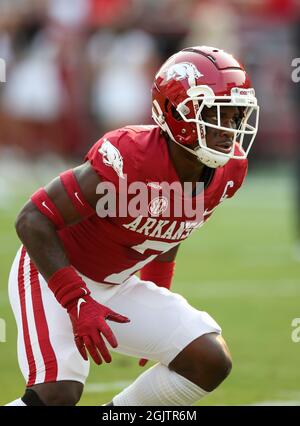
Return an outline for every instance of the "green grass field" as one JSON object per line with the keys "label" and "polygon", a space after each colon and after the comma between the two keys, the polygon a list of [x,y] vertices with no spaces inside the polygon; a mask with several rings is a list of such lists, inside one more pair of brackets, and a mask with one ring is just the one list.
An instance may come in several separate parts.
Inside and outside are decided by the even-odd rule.
{"label": "green grass field", "polygon": [[[216,211],[210,221],[183,244],[178,255],[177,268],[173,289],[186,297],[193,306],[209,312],[223,328],[223,334],[229,345],[233,359],[233,372],[226,381],[208,397],[201,401],[201,405],[228,405],[255,404],[267,401],[285,401],[289,404],[300,403],[300,343],[293,343],[291,337],[291,321],[300,316],[300,262],[296,262],[293,257],[294,238],[293,233],[292,189],[290,179],[284,172],[273,172],[266,174],[249,175],[245,185],[233,200],[227,201]],[[24,381],[18,367],[16,351],[16,326],[9,305],[6,287],[10,266],[19,244],[13,226],[15,215],[36,185],[24,178],[24,185],[15,185],[12,196],[0,178],[0,189],[4,187],[6,196],[0,197],[0,317],[6,321],[6,343],[0,343],[0,363],[1,367],[0,392],[0,405],[23,395]],[[113,354],[113,364],[100,366],[92,365],[85,392],[79,405],[99,405],[110,400],[114,394],[136,378],[143,369],[138,366],[136,359]]]}

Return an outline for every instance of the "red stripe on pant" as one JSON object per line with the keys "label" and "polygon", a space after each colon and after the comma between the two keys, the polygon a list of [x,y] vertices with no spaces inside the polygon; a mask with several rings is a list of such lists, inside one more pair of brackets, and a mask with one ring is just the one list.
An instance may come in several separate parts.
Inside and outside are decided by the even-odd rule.
{"label": "red stripe on pant", "polygon": [[30,260],[30,276],[31,290],[33,310],[38,339],[41,353],[42,354],[45,367],[45,377],[44,382],[52,382],[57,380],[58,366],[56,356],[51,343],[49,334],[49,330],[46,318],[42,299],[41,288],[38,275],[38,271],[32,262]]}
{"label": "red stripe on pant", "polygon": [[30,386],[34,384],[36,379],[36,366],[33,353],[31,344],[27,318],[26,307],[25,295],[24,276],[24,262],[26,251],[24,247],[22,247],[18,271],[18,285],[20,301],[23,332],[24,341],[29,370],[27,386]]}

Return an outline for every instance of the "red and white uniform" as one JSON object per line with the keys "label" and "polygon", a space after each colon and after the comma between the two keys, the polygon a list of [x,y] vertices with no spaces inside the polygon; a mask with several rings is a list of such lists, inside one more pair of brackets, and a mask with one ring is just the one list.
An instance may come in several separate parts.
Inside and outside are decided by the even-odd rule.
{"label": "red and white uniform", "polygon": [[[94,300],[131,319],[129,324],[108,323],[117,338],[118,344],[117,352],[133,356],[146,358],[168,365],[182,349],[199,336],[212,332],[221,333],[221,328],[207,313],[193,308],[183,297],[153,283],[139,280],[134,274],[152,259],[183,241],[209,217],[214,209],[226,198],[231,197],[243,182],[247,167],[247,160],[231,160],[223,167],[215,170],[215,174],[204,194],[204,216],[201,221],[186,216],[162,218],[149,208],[148,214],[142,217],[136,216],[100,218],[96,213],[79,223],[58,232],[71,262],[85,281]],[[36,269],[25,250],[21,247],[14,261],[9,278],[9,296],[18,327],[18,354],[19,364],[28,386],[39,383],[63,380],[74,380],[84,383],[89,371],[89,362],[82,359],[75,345],[69,315],[56,300],[43,278]],[[122,177],[126,175],[129,183],[137,181],[147,183],[150,191],[154,183],[179,181],[169,156],[166,142],[157,126],[137,126],[124,128],[107,134],[93,146],[86,157],[103,181],[111,181],[117,188]],[[172,198],[166,201],[172,205]]]}
{"label": "red and white uniform", "polygon": [[[183,215],[179,217],[164,217],[151,215],[150,211],[146,217],[135,217],[131,216],[123,217],[99,218],[96,214],[73,226],[63,229],[59,233],[71,262],[81,273],[96,281],[119,284],[139,270],[156,256],[163,252],[167,251],[184,240],[207,219],[224,198],[231,197],[242,184],[247,170],[247,160],[231,160],[224,167],[216,169],[214,176],[209,186],[204,192],[204,215],[200,221]],[[100,151],[104,143],[113,145],[118,151],[120,169],[127,178],[128,185],[136,181],[148,184],[149,203],[156,195],[150,183],[157,183],[166,182],[170,184],[179,180],[169,155],[166,141],[157,125],[128,127],[108,133],[93,146],[86,157],[103,181],[112,182],[117,190],[122,179],[117,173],[114,167],[105,163],[106,157]],[[170,205],[170,213],[174,211],[174,198],[170,197],[167,201]],[[202,192],[197,198],[203,198]]]}

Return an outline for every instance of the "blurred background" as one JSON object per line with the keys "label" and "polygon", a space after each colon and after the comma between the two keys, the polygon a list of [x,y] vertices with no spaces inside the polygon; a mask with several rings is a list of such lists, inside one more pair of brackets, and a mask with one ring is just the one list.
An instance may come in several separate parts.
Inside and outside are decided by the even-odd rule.
{"label": "blurred background", "polygon": [[[24,383],[18,369],[16,353],[16,328],[7,297],[7,280],[12,260],[19,245],[14,229],[14,221],[18,212],[33,191],[67,168],[79,164],[90,146],[107,131],[128,124],[151,124],[151,84],[156,71],[168,56],[185,47],[204,44],[222,48],[237,56],[249,72],[261,107],[259,131],[249,157],[249,175],[245,185],[237,197],[220,208],[208,225],[190,238],[179,254],[174,289],[184,295],[195,306],[211,313],[222,326],[233,355],[234,369],[230,379],[201,404],[300,404],[300,376],[299,367],[300,345],[291,340],[291,321],[300,315],[300,155],[299,140],[300,82],[292,82],[292,60],[300,56],[300,0],[124,0],[0,0],[0,57],[6,61],[6,81],[0,83],[0,316],[6,321],[6,343],[0,343],[1,382],[0,405],[22,395]],[[81,405],[100,404],[111,399],[112,395],[136,377],[141,370],[134,359],[115,356],[113,365],[93,367]]]}

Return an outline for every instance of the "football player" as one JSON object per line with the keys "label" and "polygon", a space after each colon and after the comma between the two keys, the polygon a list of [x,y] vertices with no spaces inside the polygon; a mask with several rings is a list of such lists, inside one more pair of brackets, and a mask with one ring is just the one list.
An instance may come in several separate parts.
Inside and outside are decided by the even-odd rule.
{"label": "football player", "polygon": [[[157,363],[144,372],[128,387],[114,397],[110,405],[140,405],[151,406],[192,405],[216,388],[231,371],[231,357],[220,327],[208,313],[195,309],[181,296],[170,291],[178,247],[193,231],[202,226],[223,199],[232,197],[243,183],[247,169],[247,156],[257,132],[258,108],[256,97],[245,69],[233,56],[217,48],[198,46],[184,49],[170,57],[162,66],[155,77],[152,90],[154,126],[129,126],[107,133],[91,148],[82,164],[61,174],[44,187],[37,190],[18,215],[15,229],[23,244],[14,260],[9,279],[9,296],[18,327],[18,360],[27,385],[23,396],[7,405],[76,405],[81,396],[89,370],[89,355],[96,364],[111,362],[111,350],[139,358],[142,366],[150,359]],[[191,192],[183,195],[183,199],[204,201],[204,212],[191,217],[184,212],[178,217],[174,213],[175,196],[162,196],[163,183],[177,183],[181,188],[187,182],[192,183]],[[149,196],[144,213],[114,214],[125,200],[126,207],[133,199],[133,194],[121,185],[126,177],[127,186],[142,183]],[[116,191],[102,191],[102,183]],[[198,183],[203,183],[204,190],[199,189]]]}

